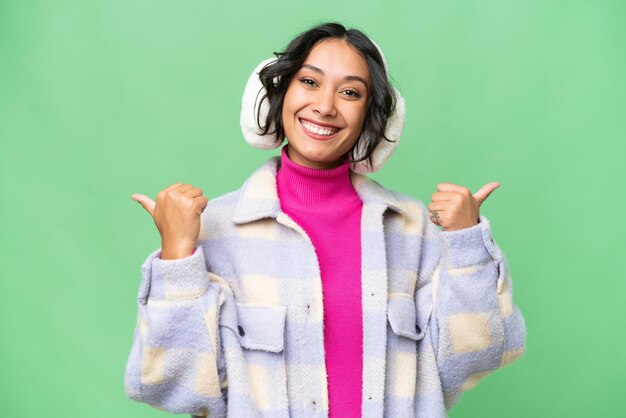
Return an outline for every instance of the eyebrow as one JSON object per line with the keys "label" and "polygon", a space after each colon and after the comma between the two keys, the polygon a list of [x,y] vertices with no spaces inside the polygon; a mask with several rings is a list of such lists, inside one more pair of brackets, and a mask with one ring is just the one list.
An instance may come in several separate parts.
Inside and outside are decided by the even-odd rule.
{"label": "eyebrow", "polygon": [[[360,81],[364,84],[366,88],[368,88],[368,84],[367,83],[362,77],[355,75],[348,75],[344,77],[344,80],[356,81]],[[303,63],[302,68],[307,68],[318,73],[322,75],[324,75],[324,71],[319,68],[309,64],[304,64]]]}

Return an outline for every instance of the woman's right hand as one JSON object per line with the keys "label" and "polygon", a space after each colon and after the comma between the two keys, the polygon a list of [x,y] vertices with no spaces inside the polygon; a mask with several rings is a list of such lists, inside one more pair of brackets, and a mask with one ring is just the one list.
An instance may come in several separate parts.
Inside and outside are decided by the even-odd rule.
{"label": "woman's right hand", "polygon": [[197,245],[200,228],[200,216],[208,204],[208,199],[204,197],[200,188],[195,188],[191,185],[178,182],[160,191],[157,195],[156,202],[144,194],[133,194],[130,198],[141,204],[152,217],[161,235],[162,247],[161,259],[176,259],[190,256]]}

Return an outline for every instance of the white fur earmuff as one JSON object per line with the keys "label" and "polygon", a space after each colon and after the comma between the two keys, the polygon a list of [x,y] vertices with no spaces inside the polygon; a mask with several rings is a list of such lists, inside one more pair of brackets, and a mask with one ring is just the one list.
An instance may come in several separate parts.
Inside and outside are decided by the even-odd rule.
{"label": "white fur earmuff", "polygon": [[[265,90],[259,78],[259,73],[263,67],[278,59],[271,58],[263,61],[254,69],[247,82],[242,99],[242,105],[240,117],[240,124],[244,137],[249,144],[257,148],[266,149],[273,149],[279,147],[283,141],[276,141],[274,134],[260,135],[259,130],[257,115],[260,106],[259,118],[264,123],[269,110],[268,100],[260,101],[265,94]],[[354,172],[361,173],[376,172],[390,158],[398,144],[403,130],[405,118],[405,101],[397,89],[393,88],[396,98],[396,104],[395,109],[389,117],[385,130],[385,136],[392,142],[382,139],[371,154],[372,166],[368,165],[366,160],[353,164],[351,168]],[[388,75],[387,63],[380,47],[372,41],[377,47],[385,65],[385,70]],[[274,131],[273,123],[269,131]]]}

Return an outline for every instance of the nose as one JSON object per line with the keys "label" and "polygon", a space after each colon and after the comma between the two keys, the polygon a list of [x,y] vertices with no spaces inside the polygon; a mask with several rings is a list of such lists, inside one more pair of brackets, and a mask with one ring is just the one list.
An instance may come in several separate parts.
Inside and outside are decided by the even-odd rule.
{"label": "nose", "polygon": [[330,89],[320,89],[317,94],[313,103],[312,106],[314,112],[321,117],[334,117],[336,114],[335,102],[335,98],[334,91]]}

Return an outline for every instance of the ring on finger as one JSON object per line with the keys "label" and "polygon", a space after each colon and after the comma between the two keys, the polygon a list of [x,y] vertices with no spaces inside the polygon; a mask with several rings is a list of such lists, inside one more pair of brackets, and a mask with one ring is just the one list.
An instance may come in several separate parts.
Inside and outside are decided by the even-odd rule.
{"label": "ring on finger", "polygon": [[435,224],[441,226],[440,221],[439,215],[439,211],[437,210],[433,210],[435,211],[430,211],[430,220]]}

